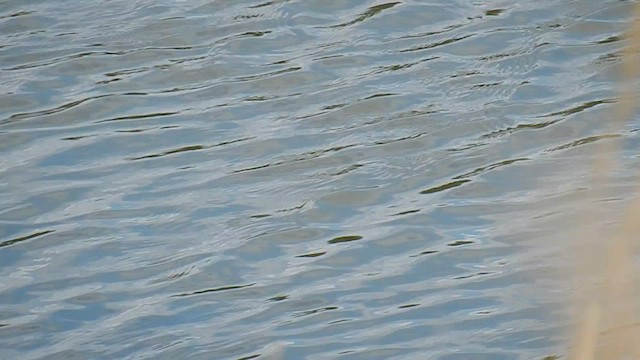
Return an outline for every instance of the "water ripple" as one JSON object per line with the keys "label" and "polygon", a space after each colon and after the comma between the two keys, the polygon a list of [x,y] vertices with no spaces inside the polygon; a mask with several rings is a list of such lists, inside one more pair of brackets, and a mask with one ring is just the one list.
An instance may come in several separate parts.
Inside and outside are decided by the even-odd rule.
{"label": "water ripple", "polygon": [[[612,132],[601,125],[618,98],[614,89],[632,3],[615,1],[587,2],[546,1],[515,4],[503,1],[347,1],[245,0],[235,1],[117,0],[98,4],[74,0],[60,3],[12,2],[0,5],[0,256],[0,347],[3,358],[36,359],[249,359],[253,358],[374,359],[551,359],[566,353],[564,330],[569,322],[565,301],[572,286],[558,276],[558,264],[563,264],[564,214],[586,206],[579,201],[589,157],[585,152],[596,143],[620,137],[627,144],[621,157],[630,170],[637,155],[638,124]],[[629,173],[617,176],[606,204],[621,205],[637,185]]]}

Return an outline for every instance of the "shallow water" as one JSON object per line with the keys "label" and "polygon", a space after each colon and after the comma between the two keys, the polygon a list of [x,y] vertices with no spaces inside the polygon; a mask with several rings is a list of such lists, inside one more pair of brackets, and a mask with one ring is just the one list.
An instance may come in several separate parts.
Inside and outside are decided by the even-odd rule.
{"label": "shallow water", "polygon": [[[566,353],[564,330],[570,319],[564,302],[572,290],[557,270],[567,259],[562,250],[566,214],[587,205],[580,201],[590,163],[589,150],[602,141],[624,140],[621,158],[628,171],[637,155],[639,126],[635,121],[610,134],[601,125],[611,117],[623,36],[634,3],[619,1],[502,1],[204,0],[25,1],[0,2],[0,356],[10,359],[246,359],[252,358],[319,359],[539,359]],[[636,182],[630,171],[617,172],[606,205],[614,209],[628,198]]]}

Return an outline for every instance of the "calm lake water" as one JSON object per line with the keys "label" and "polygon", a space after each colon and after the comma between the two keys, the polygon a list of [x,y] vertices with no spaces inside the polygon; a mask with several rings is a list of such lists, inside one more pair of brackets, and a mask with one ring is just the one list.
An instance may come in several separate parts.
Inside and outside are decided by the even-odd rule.
{"label": "calm lake water", "polygon": [[[7,359],[499,359],[538,360],[568,354],[566,329],[571,320],[566,302],[573,288],[558,272],[569,256],[561,250],[567,234],[566,214],[587,205],[580,201],[591,161],[589,151],[599,143],[623,139],[621,159],[629,170],[640,147],[636,120],[608,133],[602,123],[611,120],[623,37],[634,3],[627,1],[546,1],[184,0],[40,1],[0,1],[0,358]],[[614,195],[601,205],[615,208],[625,202],[636,184],[632,174],[620,170],[611,186]]]}

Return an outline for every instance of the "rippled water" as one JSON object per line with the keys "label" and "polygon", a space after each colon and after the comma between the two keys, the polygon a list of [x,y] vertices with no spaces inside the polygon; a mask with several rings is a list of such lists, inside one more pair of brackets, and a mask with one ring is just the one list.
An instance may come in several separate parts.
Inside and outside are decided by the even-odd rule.
{"label": "rippled water", "polygon": [[[578,200],[589,165],[588,149],[598,142],[624,138],[623,160],[630,164],[638,149],[637,121],[617,133],[603,133],[602,123],[610,118],[622,41],[633,3],[622,1],[517,1],[212,0],[10,1],[0,2],[0,350],[3,359],[247,359],[251,358],[322,359],[540,359],[565,353],[567,313],[562,304],[571,290],[554,269],[562,258],[563,215],[584,205]],[[612,186],[618,195],[606,204],[622,203],[633,187],[633,176],[621,172]]]}

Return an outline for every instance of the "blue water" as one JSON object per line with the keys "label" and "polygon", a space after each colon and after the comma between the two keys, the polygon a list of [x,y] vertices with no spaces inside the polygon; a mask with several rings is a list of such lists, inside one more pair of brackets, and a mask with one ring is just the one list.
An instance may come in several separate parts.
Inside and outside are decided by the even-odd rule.
{"label": "blue water", "polygon": [[[565,215],[584,206],[579,197],[590,165],[589,149],[602,142],[623,138],[622,160],[631,167],[638,147],[637,121],[611,132],[602,126],[615,102],[623,37],[635,3],[627,1],[510,1],[218,0],[0,1],[0,359],[523,359],[553,359],[567,354],[570,284],[559,274],[567,258],[561,245],[566,239]],[[623,172],[615,176],[613,207],[633,194],[634,177]]]}

